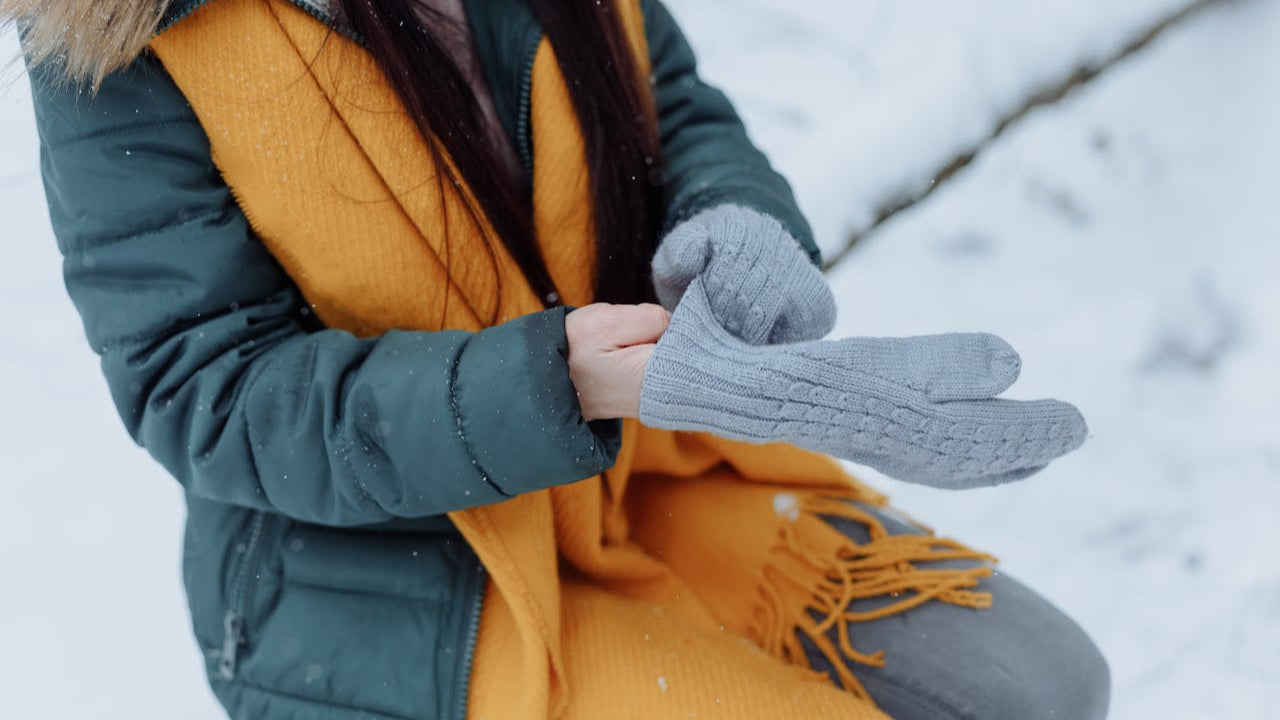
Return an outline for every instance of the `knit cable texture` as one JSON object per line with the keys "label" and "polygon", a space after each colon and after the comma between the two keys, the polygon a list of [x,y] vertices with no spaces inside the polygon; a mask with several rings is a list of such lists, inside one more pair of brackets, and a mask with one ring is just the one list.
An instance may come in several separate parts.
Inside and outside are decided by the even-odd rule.
{"label": "knit cable texture", "polygon": [[640,403],[640,420],[648,425],[665,429],[709,432],[723,437],[757,443],[782,441],[870,466],[896,479],[947,489],[961,489],[1002,484],[1031,476],[1055,458],[1081,446],[1087,435],[1087,425],[1075,406],[1055,400],[1015,401],[995,398],[1018,378],[1021,359],[1007,343],[991,334],[961,333],[900,338],[856,338],[753,347],[722,328],[701,277],[691,281],[646,369]]}
{"label": "knit cable texture", "polygon": [[673,311],[695,276],[702,279],[713,315],[731,334],[752,345],[817,340],[832,330],[836,316],[836,304],[824,277],[799,244],[776,219],[751,209],[734,205],[722,205],[703,212],[676,226],[660,243],[652,264],[655,291],[662,305]]}

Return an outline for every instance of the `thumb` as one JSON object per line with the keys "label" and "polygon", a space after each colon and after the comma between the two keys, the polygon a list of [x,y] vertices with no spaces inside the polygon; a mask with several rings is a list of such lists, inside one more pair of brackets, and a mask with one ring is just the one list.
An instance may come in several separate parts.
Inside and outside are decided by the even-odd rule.
{"label": "thumb", "polygon": [[1021,370],[1021,358],[1011,346],[998,336],[987,333],[948,333],[948,334],[910,338],[908,367],[915,380],[923,387],[930,402],[938,402],[995,397],[1009,388],[1017,379]]}
{"label": "thumb", "polygon": [[839,363],[919,391],[931,402],[987,399],[999,395],[1016,381],[1021,369],[1021,358],[1005,341],[995,335],[984,333],[947,333],[947,334],[898,338],[850,338],[829,343],[817,343],[813,347],[824,351]]}

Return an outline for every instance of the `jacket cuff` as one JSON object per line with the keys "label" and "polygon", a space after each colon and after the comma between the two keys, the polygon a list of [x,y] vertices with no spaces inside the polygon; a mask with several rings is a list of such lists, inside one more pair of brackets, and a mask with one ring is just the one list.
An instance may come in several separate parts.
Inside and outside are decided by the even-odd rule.
{"label": "jacket cuff", "polygon": [[[612,467],[621,448],[621,420],[585,421],[569,374],[565,316],[569,309],[561,307],[531,314],[475,334],[459,356],[453,387],[455,408],[460,432],[479,470],[500,493],[510,496],[587,479]],[[507,397],[494,397],[500,387]]]}

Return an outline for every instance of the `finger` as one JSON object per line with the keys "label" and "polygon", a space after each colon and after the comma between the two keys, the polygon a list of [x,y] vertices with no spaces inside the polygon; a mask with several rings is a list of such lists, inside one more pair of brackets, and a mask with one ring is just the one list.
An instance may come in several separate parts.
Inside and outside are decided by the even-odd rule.
{"label": "finger", "polygon": [[611,307],[605,339],[613,347],[625,347],[656,342],[666,330],[670,322],[671,314],[660,305],[649,303],[635,305],[617,305]]}

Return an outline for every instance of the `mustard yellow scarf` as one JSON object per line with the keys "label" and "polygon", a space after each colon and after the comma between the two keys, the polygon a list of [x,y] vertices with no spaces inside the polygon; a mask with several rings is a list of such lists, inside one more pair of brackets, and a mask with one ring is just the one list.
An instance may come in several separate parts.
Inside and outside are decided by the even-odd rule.
{"label": "mustard yellow scarf", "polygon": [[[847,501],[882,504],[883,498],[857,483],[830,460],[786,446],[748,446],[711,437],[656,431],[628,421],[621,455],[612,471],[585,481],[449,515],[491,574],[471,683],[470,716],[494,720],[538,718],[881,717],[848,670],[849,662],[880,663],[879,655],[859,651],[847,606],[855,598],[902,592],[905,599],[879,615],[934,598],[979,607],[990,598],[968,591],[987,570],[916,572],[911,561],[978,555],[930,535],[890,541],[877,521]],[[218,0],[153,40],[151,47],[189,99],[210,139],[214,160],[255,230],[327,325],[366,337],[397,329],[474,331],[544,308],[484,220],[473,221],[463,206],[469,189],[442,182],[416,127],[368,54],[284,0]],[[550,44],[544,40],[535,57],[532,88],[533,210],[541,251],[567,304],[590,304],[594,245],[589,178],[576,116]],[[800,637],[809,637],[838,669],[847,693],[806,670]],[[861,549],[827,527],[820,514],[854,517],[868,524],[875,542]],[[621,0],[625,28],[646,75],[648,58],[638,1]]]}

